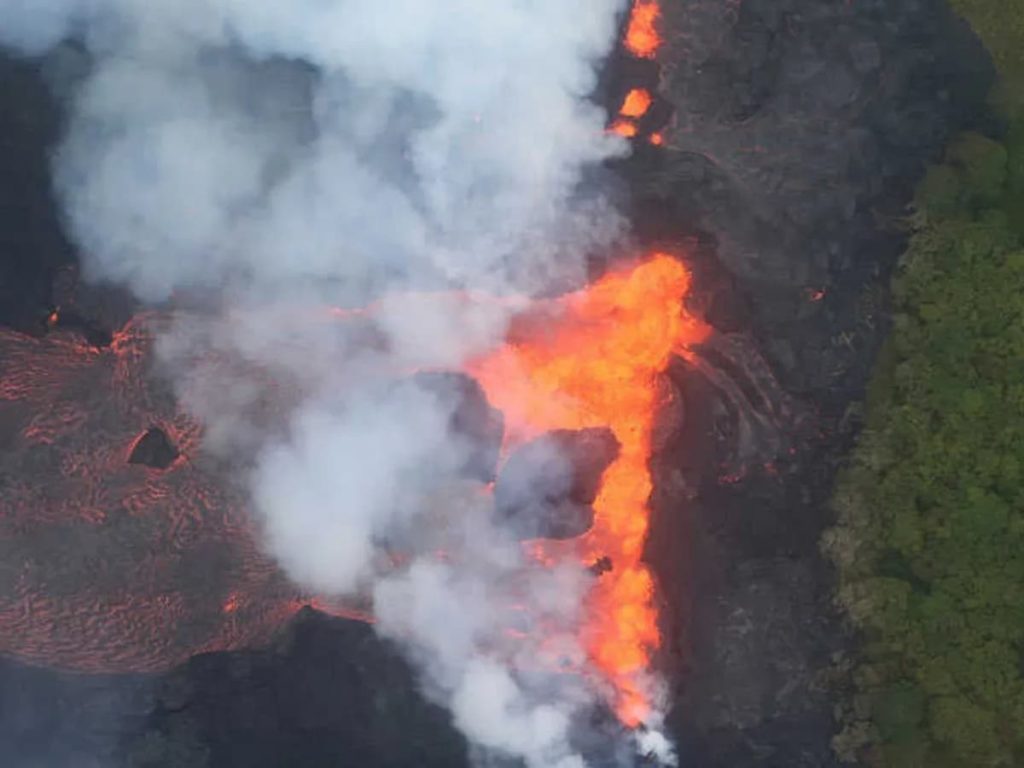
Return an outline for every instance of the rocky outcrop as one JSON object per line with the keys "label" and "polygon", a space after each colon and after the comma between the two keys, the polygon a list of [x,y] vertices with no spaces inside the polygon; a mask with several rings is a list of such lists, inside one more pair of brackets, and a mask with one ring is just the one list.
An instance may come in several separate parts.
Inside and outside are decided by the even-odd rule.
{"label": "rocky outcrop", "polygon": [[503,525],[525,539],[538,538],[565,539],[579,537],[591,527],[594,513],[591,506],[598,494],[603,473],[618,456],[620,446],[612,431],[604,427],[576,430],[553,430],[513,451],[503,466],[494,489],[496,512]]}

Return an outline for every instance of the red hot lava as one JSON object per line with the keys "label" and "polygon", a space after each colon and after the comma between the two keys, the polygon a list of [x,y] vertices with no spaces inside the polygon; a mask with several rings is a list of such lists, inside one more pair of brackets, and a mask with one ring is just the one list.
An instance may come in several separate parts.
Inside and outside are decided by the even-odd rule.
{"label": "red hot lava", "polygon": [[633,89],[627,94],[619,112],[619,116],[612,124],[608,130],[626,138],[631,138],[636,136],[638,132],[636,121],[646,113],[652,102],[651,93],[642,89]]}
{"label": "red hot lava", "polygon": [[660,253],[632,270],[610,274],[588,289],[561,298],[539,309],[539,315],[525,315],[512,328],[508,344],[471,364],[468,370],[479,380],[492,403],[503,411],[514,438],[519,441],[550,429],[609,427],[620,443],[620,455],[604,473],[596,501],[594,525],[588,533],[573,542],[543,542],[537,552],[543,561],[569,556],[588,563],[610,562],[612,567],[597,580],[590,596],[583,641],[593,661],[614,689],[616,709],[623,722],[632,726],[646,719],[651,706],[648,673],[650,655],[660,644],[651,573],[641,558],[648,530],[652,443],[656,415],[666,395],[662,375],[672,356],[707,337],[707,328],[683,309],[691,278],[680,262]]}
{"label": "red hot lava", "polygon": [[650,107],[652,100],[650,93],[643,89],[632,89],[627,95],[620,110],[620,115],[624,117],[636,119],[642,117]]}
{"label": "red hot lava", "polygon": [[659,0],[635,0],[627,26],[625,37],[625,44],[628,51],[639,58],[653,58],[662,43],[656,26],[661,14]]}
{"label": "red hot lava", "polygon": [[[634,0],[624,34],[623,45],[632,56],[639,58],[654,59],[662,43],[656,27],[661,12],[659,0]],[[652,103],[650,91],[636,87],[627,93],[617,115],[608,128],[609,131],[626,138],[635,138],[639,132],[638,120],[647,113]],[[654,134],[648,138],[653,145],[660,146],[663,142],[660,134]]]}

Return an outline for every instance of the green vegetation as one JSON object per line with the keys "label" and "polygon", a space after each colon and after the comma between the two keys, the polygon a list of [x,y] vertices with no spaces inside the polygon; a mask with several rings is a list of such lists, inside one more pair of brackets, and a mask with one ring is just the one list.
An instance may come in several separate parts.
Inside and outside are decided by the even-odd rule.
{"label": "green vegetation", "polygon": [[828,549],[840,568],[840,600],[865,637],[860,664],[853,672],[857,693],[836,747],[849,751],[867,745],[873,764],[903,768],[959,768],[1024,765],[1024,226],[1024,121],[1004,144],[971,133],[953,143],[944,164],[931,170],[918,191],[915,233],[894,284],[895,324],[869,393],[867,426],[837,492],[838,525],[825,537]]}

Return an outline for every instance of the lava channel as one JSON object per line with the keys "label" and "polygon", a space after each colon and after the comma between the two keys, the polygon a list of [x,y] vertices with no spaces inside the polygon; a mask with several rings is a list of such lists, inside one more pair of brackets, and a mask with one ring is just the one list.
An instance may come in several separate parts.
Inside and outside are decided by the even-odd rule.
{"label": "lava channel", "polygon": [[663,375],[671,358],[708,337],[708,327],[685,311],[684,302],[690,287],[690,274],[678,260],[660,253],[634,269],[607,275],[591,287],[536,307],[513,322],[506,346],[469,364],[468,371],[481,383],[491,403],[505,414],[507,438],[516,443],[553,429],[611,428],[620,445],[619,455],[603,474],[594,507],[594,524],[586,534],[570,542],[538,541],[534,552],[543,563],[570,556],[589,564],[602,563],[604,572],[591,590],[583,640],[592,660],[614,688],[616,713],[627,726],[644,722],[650,710],[649,661],[660,642],[652,576],[642,557],[649,524],[649,500],[652,490],[650,465],[655,419],[671,390]]}

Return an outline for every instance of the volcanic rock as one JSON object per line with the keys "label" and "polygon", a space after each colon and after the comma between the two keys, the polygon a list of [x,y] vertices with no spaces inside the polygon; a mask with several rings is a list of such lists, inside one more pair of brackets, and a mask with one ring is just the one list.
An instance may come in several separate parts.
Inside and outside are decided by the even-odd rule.
{"label": "volcanic rock", "polygon": [[664,3],[661,92],[674,109],[660,149],[641,147],[624,171],[633,184],[633,221],[644,238],[657,242],[690,237],[701,244],[693,249],[696,292],[706,291],[710,266],[726,269],[732,284],[713,300],[709,321],[726,331],[752,331],[783,385],[795,391],[822,390],[848,377],[863,378],[878,349],[866,340],[877,335],[885,295],[877,295],[903,246],[905,230],[900,227],[912,189],[928,163],[939,158],[951,132],[986,121],[984,101],[994,71],[980,42],[942,0],[747,0],[729,4],[716,0]]}
{"label": "volcanic rock", "polygon": [[[937,2],[921,0],[808,3],[804,0],[745,0],[737,5],[708,0],[692,0],[667,4],[664,10],[667,27],[663,91],[676,111],[666,140],[672,147],[677,183],[688,186],[683,173],[688,162],[703,166],[707,179],[686,202],[709,229],[719,235],[719,256],[737,276],[779,285],[819,285],[851,255],[844,233],[864,209],[918,175],[943,142],[944,117],[965,103],[978,106],[973,88],[985,79],[986,63],[966,27]],[[946,50],[913,44],[912,40],[940,41]]]}
{"label": "volcanic rock", "polygon": [[[199,446],[200,426],[178,407],[164,383],[152,376],[152,343],[144,318],[118,331],[118,344],[95,350],[66,330],[36,338],[0,329],[0,469],[0,652],[26,662],[99,673],[162,671],[199,653],[266,643],[299,607],[297,591],[261,549],[258,533],[242,498]],[[180,451],[189,461],[173,461]]]}
{"label": "volcanic rock", "polygon": [[578,430],[554,430],[522,446],[513,452],[501,470],[495,488],[496,515],[522,538],[568,539],[581,535],[593,524],[593,510],[591,506],[599,491],[602,474],[618,456],[619,444],[612,431],[603,427]]}
{"label": "volcanic rock", "polygon": [[131,464],[140,464],[156,469],[167,469],[179,455],[178,450],[164,431],[157,427],[151,427],[138,439],[127,461]]}

